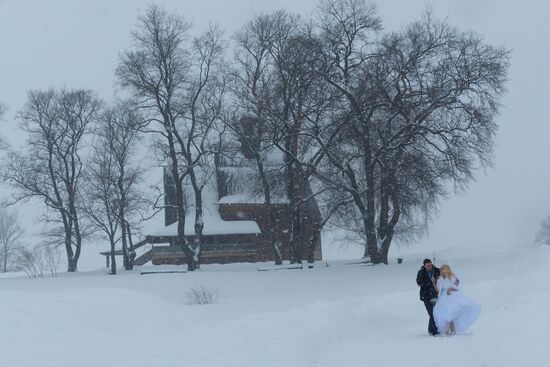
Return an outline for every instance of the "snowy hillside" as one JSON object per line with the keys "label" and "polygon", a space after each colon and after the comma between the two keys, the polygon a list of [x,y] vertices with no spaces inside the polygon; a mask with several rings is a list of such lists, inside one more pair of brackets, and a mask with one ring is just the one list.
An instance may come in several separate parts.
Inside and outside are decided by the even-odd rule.
{"label": "snowy hillside", "polygon": [[[62,275],[55,279],[30,280],[23,277],[0,278],[0,366],[79,366],[226,366],[408,366],[492,366],[545,366],[546,326],[550,324],[550,283],[546,281],[550,255],[550,248],[535,249],[496,249],[476,251],[453,249],[438,252],[436,256],[449,262],[460,278],[466,293],[482,305],[482,314],[468,334],[449,337],[427,337],[427,317],[423,304],[419,301],[415,277],[424,254],[406,256],[403,264],[376,267],[340,262],[318,263],[315,269],[257,272],[255,264],[211,265],[196,273],[155,274],[141,275],[138,271],[114,276],[104,275],[101,271]],[[201,286],[219,291],[218,304],[188,305],[188,290]]]}

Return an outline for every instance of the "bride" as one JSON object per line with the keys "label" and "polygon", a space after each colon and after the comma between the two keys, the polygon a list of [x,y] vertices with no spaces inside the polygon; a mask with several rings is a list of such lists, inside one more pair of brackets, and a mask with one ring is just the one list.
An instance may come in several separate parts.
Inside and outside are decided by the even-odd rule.
{"label": "bride", "polygon": [[435,284],[438,294],[437,302],[434,308],[433,313],[436,325],[440,333],[450,334],[461,333],[467,330],[467,328],[475,322],[480,313],[480,306],[464,295],[460,289],[458,280],[451,270],[450,266],[445,264],[440,267],[440,276]]}

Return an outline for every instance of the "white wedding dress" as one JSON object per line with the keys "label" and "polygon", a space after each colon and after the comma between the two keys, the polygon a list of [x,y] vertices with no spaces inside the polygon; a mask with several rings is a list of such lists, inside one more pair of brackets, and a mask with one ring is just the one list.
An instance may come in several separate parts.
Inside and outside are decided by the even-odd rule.
{"label": "white wedding dress", "polygon": [[[454,321],[455,331],[458,333],[464,333],[476,320],[480,313],[480,306],[464,295],[460,288],[459,282],[454,277],[444,278],[441,275],[437,281],[437,287],[439,291],[437,302],[433,310],[434,319],[439,332],[444,333],[448,330],[451,321]],[[446,289],[453,288],[457,289],[448,295]]]}

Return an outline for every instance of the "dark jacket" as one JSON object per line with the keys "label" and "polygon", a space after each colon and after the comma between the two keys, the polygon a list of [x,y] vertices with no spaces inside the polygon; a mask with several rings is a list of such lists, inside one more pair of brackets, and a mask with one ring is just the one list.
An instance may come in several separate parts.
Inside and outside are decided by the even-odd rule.
{"label": "dark jacket", "polygon": [[[424,301],[428,301],[434,298],[437,298],[437,292],[431,280],[428,272],[423,265],[417,273],[416,283],[420,286],[420,300]],[[440,269],[435,266],[432,267],[433,276],[437,279],[440,275]]]}

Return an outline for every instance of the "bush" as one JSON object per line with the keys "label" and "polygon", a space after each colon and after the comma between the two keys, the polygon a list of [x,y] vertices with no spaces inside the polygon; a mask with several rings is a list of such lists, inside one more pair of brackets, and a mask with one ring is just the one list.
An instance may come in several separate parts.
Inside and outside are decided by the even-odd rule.
{"label": "bush", "polygon": [[19,267],[26,273],[29,278],[44,278],[45,273],[49,273],[52,277],[57,277],[57,269],[60,261],[59,250],[53,247],[43,245],[33,246],[33,249],[23,248],[19,249],[19,254],[17,262]]}
{"label": "bush", "polygon": [[196,305],[213,304],[218,303],[219,299],[219,293],[217,289],[213,289],[202,286],[200,287],[191,288],[188,293],[188,303],[192,305]]}

